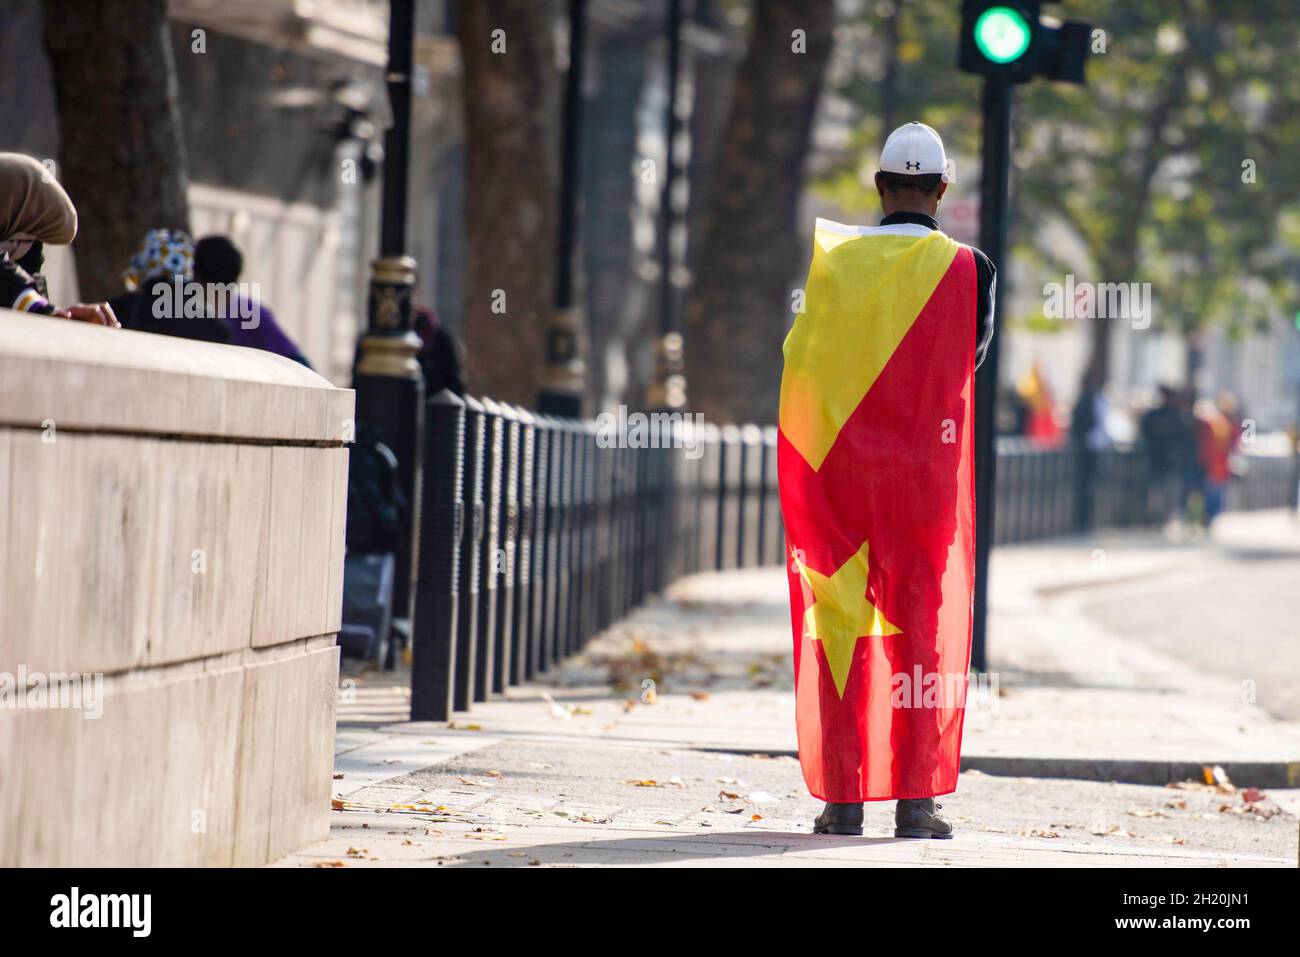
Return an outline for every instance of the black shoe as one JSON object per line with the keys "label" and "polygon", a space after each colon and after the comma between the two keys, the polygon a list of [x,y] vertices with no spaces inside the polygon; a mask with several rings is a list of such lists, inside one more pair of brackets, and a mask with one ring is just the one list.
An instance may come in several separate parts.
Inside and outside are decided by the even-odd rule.
{"label": "black shoe", "polygon": [[862,828],[864,812],[862,803],[838,803],[828,802],[823,812],[816,817],[814,823],[814,834],[861,836],[863,832]]}
{"label": "black shoe", "polygon": [[919,838],[952,839],[953,829],[950,823],[935,813],[942,806],[936,804],[932,798],[902,799],[897,801],[895,838]]}

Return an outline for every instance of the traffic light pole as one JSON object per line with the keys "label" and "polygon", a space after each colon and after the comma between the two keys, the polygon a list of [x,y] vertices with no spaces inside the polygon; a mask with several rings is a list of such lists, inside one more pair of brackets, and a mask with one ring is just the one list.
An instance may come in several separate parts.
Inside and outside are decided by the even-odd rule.
{"label": "traffic light pole", "polygon": [[976,376],[975,437],[976,543],[971,666],[976,671],[987,671],[988,570],[994,524],[995,428],[1000,344],[1006,333],[1004,305],[1008,278],[1007,257],[1007,228],[1012,100],[1014,86],[1006,76],[985,76],[982,100],[983,123],[982,128],[980,225],[980,246],[998,271],[994,294],[994,319],[996,331]]}

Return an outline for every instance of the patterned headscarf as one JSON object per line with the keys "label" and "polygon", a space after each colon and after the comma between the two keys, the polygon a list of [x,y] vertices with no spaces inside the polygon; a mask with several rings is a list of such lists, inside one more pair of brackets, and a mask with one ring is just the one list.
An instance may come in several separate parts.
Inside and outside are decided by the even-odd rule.
{"label": "patterned headscarf", "polygon": [[72,241],[77,232],[77,214],[67,194],[49,170],[34,158],[23,154],[0,152],[0,249],[9,252],[14,259],[21,257],[33,241],[56,245],[66,245]]}
{"label": "patterned headscarf", "polygon": [[146,234],[141,248],[132,258],[122,277],[128,291],[133,291],[152,280],[165,279],[180,276],[187,280],[193,277],[193,247],[190,236],[182,230],[150,229]]}

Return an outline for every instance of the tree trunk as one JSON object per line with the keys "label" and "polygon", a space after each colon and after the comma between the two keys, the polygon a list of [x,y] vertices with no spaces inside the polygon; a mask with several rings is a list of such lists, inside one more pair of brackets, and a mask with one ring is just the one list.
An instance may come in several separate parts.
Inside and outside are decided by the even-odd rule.
{"label": "tree trunk", "polygon": [[[469,389],[503,401],[534,407],[541,384],[545,320],[552,306],[556,244],[555,140],[551,124],[557,105],[557,83],[547,6],[532,0],[457,0],[456,23],[462,57],[467,176],[465,202],[467,249],[464,325]],[[505,43],[505,52],[493,52],[494,44]]]}
{"label": "tree trunk", "polygon": [[177,85],[164,0],[45,0],[45,45],[51,63],[59,122],[62,182],[79,211],[79,234],[74,246],[81,297],[90,302],[122,293],[120,275],[148,229],[161,227],[188,230],[186,158],[180,122]]}
{"label": "tree trunk", "polygon": [[[715,421],[775,422],[781,363],[780,343],[793,318],[788,293],[808,255],[794,229],[814,114],[832,44],[833,0],[754,0],[752,31],[744,60],[737,71],[729,121],[704,197],[700,247],[694,267],[695,285],[687,307],[684,331],[689,407]],[[806,52],[793,50],[799,35],[806,39]]]}

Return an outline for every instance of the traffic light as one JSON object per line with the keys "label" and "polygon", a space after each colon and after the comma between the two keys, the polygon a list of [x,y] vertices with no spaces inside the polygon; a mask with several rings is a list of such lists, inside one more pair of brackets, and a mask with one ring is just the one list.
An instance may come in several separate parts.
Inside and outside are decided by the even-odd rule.
{"label": "traffic light", "polygon": [[989,76],[1000,76],[1017,83],[1027,82],[1037,75],[1060,81],[1080,83],[1084,81],[1083,70],[1091,34],[1091,25],[1075,21],[1061,22],[1040,16],[1041,3],[1030,0],[1013,0],[1009,2],[983,2],[979,0],[963,0],[961,37],[959,51],[959,68],[964,71]]}

